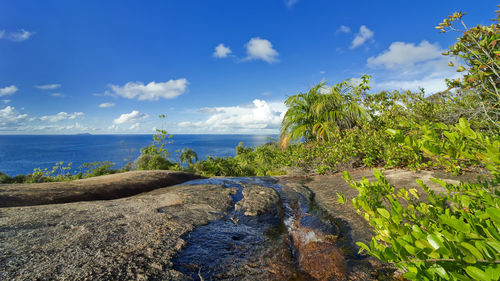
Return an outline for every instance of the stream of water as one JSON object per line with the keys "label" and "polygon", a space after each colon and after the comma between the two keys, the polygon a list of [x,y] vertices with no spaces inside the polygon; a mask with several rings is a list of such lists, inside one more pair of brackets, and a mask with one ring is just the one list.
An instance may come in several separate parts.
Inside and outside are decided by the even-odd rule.
{"label": "stream of water", "polygon": [[[287,185],[280,185],[274,178],[257,177],[253,178],[215,178],[191,181],[185,184],[195,185],[200,184],[215,184],[234,189],[233,199],[235,204],[224,218],[199,227],[185,236],[186,246],[174,260],[174,268],[195,280],[345,280],[348,268],[344,253],[338,241],[339,229],[334,221],[313,210],[314,201],[307,189],[292,188]],[[279,195],[281,203],[276,212],[263,213],[256,216],[246,215],[243,210],[235,208],[238,202],[245,199],[242,191],[250,186],[258,186],[274,189]]]}

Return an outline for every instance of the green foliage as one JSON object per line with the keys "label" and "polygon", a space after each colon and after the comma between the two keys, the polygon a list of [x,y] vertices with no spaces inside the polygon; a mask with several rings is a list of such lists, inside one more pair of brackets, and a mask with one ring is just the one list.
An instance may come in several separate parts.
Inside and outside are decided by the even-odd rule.
{"label": "green foliage", "polygon": [[[166,145],[170,142],[167,140],[174,136],[169,134],[166,130],[160,129],[156,129],[156,132],[153,136],[153,143],[147,147],[141,149],[141,154],[138,159],[135,160],[134,165],[138,170],[166,170],[174,168],[179,169],[178,165],[171,162],[168,158],[170,154],[166,148]],[[166,115],[162,114],[158,118],[162,119],[166,118]]]}
{"label": "green foliage", "polygon": [[71,162],[65,166],[63,161],[62,161],[55,164],[50,171],[46,167],[45,169],[35,168],[33,173],[25,176],[22,182],[29,183],[54,182],[52,181],[63,181],[71,179],[71,174],[70,172],[72,164]]}
{"label": "green foliage", "polygon": [[[500,34],[500,10],[496,11],[497,17],[490,26],[479,26],[468,28],[462,19],[465,13],[460,12],[452,14],[436,27],[442,32],[454,31],[461,34],[457,41],[444,55],[452,55],[458,57],[465,65],[457,65],[457,71],[466,73],[462,78],[447,81],[450,88],[454,88],[460,91],[464,91],[469,95],[474,96],[478,100],[477,110],[485,119],[488,126],[500,127],[498,123],[500,120],[500,50],[499,46]],[[455,66],[451,61],[449,66]],[[458,26],[461,25],[462,29]]]}
{"label": "green foliage", "polygon": [[135,167],[139,170],[168,170],[174,165],[171,161],[159,154],[141,154],[138,159],[136,159],[134,163]]}
{"label": "green foliage", "polygon": [[[410,149],[420,148],[426,154],[450,166],[455,166],[458,161],[469,161],[481,163],[490,171],[491,177],[484,181],[477,183],[448,184],[438,179],[432,179],[447,190],[447,194],[436,193],[427,187],[422,181],[417,181],[426,194],[426,201],[421,201],[421,196],[416,189],[394,189],[379,170],[374,170],[375,182],[370,182],[366,179],[356,182],[351,179],[348,173],[344,172],[345,180],[360,193],[351,201],[358,211],[374,228],[375,234],[369,246],[358,242],[361,249],[384,261],[393,263],[406,271],[403,277],[414,280],[467,280],[471,278],[477,280],[498,280],[500,276],[500,161],[500,144],[498,136],[493,138],[472,130],[464,118],[456,126],[449,126],[439,123],[430,127],[423,125],[419,127],[420,133],[412,136],[408,136],[402,141]],[[340,193],[337,201],[344,203],[346,198]]]}
{"label": "green foliage", "polygon": [[9,184],[14,182],[14,180],[12,178],[5,174],[0,172],[0,184]]}
{"label": "green foliage", "polygon": [[364,75],[360,83],[356,83],[350,80],[339,83],[328,89],[325,83],[320,83],[311,88],[307,93],[301,93],[289,97],[285,102],[288,109],[282,122],[281,133],[282,146],[286,146],[290,140],[297,140],[304,139],[305,141],[320,140],[328,140],[330,136],[330,131],[335,128],[341,129],[351,128],[357,125],[365,116],[364,110],[357,101],[359,101],[364,91],[368,90],[369,76]]}
{"label": "green foliage", "polygon": [[110,174],[113,174],[119,171],[112,169],[111,169],[114,165],[112,162],[108,161],[98,162],[100,161],[94,161],[96,162],[88,163],[84,163],[80,168],[80,169],[86,171],[82,174],[84,178],[98,176]]}
{"label": "green foliage", "polygon": [[189,165],[187,166],[191,166],[194,163],[198,161],[198,157],[195,151],[189,148],[183,148],[179,157],[181,162],[181,163],[185,163]]}

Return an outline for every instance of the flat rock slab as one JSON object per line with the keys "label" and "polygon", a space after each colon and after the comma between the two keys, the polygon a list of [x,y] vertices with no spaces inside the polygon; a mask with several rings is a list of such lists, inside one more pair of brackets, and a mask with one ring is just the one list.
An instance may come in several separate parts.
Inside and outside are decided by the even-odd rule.
{"label": "flat rock slab", "polygon": [[[282,180],[286,184],[301,184],[314,193],[314,199],[317,205],[333,217],[342,221],[344,227],[348,232],[349,240],[354,242],[361,241],[365,243],[369,243],[373,234],[371,228],[366,220],[356,213],[356,211],[350,202],[358,194],[357,190],[351,188],[342,177],[342,173],[338,173],[334,175],[320,175],[304,179],[283,177]],[[401,169],[382,170],[382,172],[390,183],[397,188],[416,188],[420,194],[424,194],[423,190],[415,181],[420,178],[430,189],[439,192],[445,192],[444,188],[430,180],[432,177],[442,179],[449,183],[457,183],[461,180],[475,180],[475,175],[455,176],[439,171],[412,171]],[[355,180],[361,180],[364,176],[371,181],[375,181],[373,174],[373,169],[369,168],[355,170],[350,172],[351,177]],[[348,201],[348,204],[341,204],[337,202],[337,193],[342,192]]]}
{"label": "flat rock slab", "polygon": [[32,184],[0,184],[0,207],[28,206],[50,204],[65,203],[83,201],[106,200],[121,198],[153,190],[159,188],[182,183],[190,180],[202,178],[201,176],[182,172],[157,170],[155,171],[134,171],[65,182],[34,183]]}
{"label": "flat rock slab", "polygon": [[0,208],[0,280],[185,280],[187,277],[173,269],[171,259],[181,249],[185,243],[181,236],[206,222],[224,217],[234,204],[231,195],[233,190],[217,185],[181,185],[156,190],[151,192],[117,200],[86,202],[20,207]]}

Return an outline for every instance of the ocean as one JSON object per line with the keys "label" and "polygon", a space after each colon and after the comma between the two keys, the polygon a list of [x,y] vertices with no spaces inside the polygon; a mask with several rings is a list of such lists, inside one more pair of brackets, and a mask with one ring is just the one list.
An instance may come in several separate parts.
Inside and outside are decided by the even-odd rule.
{"label": "ocean", "polygon": [[[152,143],[152,135],[0,135],[0,172],[11,176],[32,173],[35,168],[46,168],[51,169],[57,162],[72,163],[72,172],[76,173],[82,164],[97,161],[110,161],[116,165],[112,168],[118,169],[122,167],[128,162],[134,161],[140,154],[140,149]],[[239,142],[243,142],[245,146],[257,146],[277,139],[278,135],[174,135],[167,147],[172,159],[178,161],[180,152],[185,147],[193,149],[198,155],[199,161],[207,156],[215,156],[219,157],[232,156],[236,155],[235,148]]]}

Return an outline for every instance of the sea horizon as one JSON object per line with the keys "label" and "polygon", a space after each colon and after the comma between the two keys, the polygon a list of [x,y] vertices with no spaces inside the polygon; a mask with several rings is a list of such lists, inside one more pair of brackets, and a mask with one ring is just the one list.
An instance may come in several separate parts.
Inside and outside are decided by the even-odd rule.
{"label": "sea horizon", "polygon": [[[112,168],[119,169],[123,167],[129,162],[133,162],[140,154],[140,149],[149,145],[153,142],[152,134],[45,134],[41,135],[29,134],[17,135],[0,135],[0,172],[12,176],[32,173],[35,168],[50,169],[57,163],[62,161],[66,165],[72,162],[72,173],[78,172],[78,167],[85,163],[109,161],[116,165]],[[180,152],[185,147],[193,149],[197,154],[199,160],[204,160],[206,156],[225,157],[236,155],[236,147],[241,141],[246,146],[252,147],[264,144],[277,139],[277,134],[264,135],[234,134],[174,134],[166,148],[171,155],[170,160],[178,161]]]}

